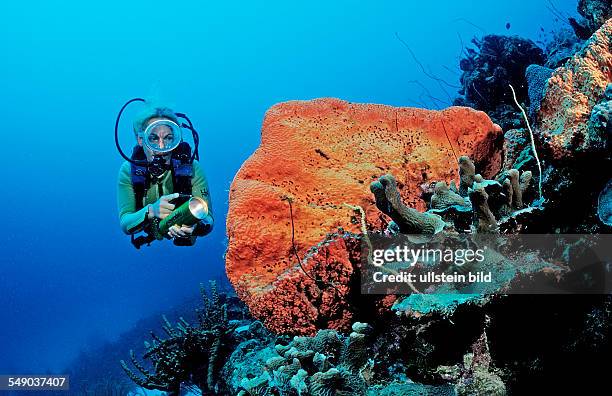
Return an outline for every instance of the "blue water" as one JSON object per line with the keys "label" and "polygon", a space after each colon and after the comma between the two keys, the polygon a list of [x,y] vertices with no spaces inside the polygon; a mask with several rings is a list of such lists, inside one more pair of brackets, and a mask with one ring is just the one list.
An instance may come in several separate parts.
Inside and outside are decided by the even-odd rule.
{"label": "blue water", "polygon": [[[0,373],[33,373],[62,370],[83,347],[115,338],[139,319],[195,294],[199,282],[222,276],[228,191],[233,175],[258,144],[261,121],[266,109],[280,101],[331,96],[357,102],[434,107],[415,80],[423,84],[437,99],[448,100],[441,87],[423,74],[395,33],[409,45],[425,68],[456,85],[461,38],[466,45],[475,33],[515,34],[536,40],[557,25],[548,0],[377,2],[279,1],[257,4],[191,1],[176,3],[152,1],[122,2],[111,0],[104,2],[12,2],[3,5],[0,29],[0,107],[2,114],[2,233],[0,237]],[[192,248],[176,248],[166,242],[136,251],[119,229],[115,201],[116,174],[122,161],[116,152],[112,136],[115,114],[126,99],[149,94],[154,85],[177,110],[188,113],[200,131],[202,163],[209,179],[216,219],[215,231]],[[127,117],[122,130],[122,141],[128,152],[133,143]],[[575,1],[552,1],[561,12],[574,14]]]}

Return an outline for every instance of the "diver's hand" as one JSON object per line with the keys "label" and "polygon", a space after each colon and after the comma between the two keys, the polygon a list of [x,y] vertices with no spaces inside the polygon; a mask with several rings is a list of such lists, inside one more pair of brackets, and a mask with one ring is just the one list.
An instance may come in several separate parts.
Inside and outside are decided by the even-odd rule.
{"label": "diver's hand", "polygon": [[173,239],[182,237],[183,238],[191,236],[194,230],[195,226],[187,226],[183,225],[179,226],[178,225],[174,225],[169,229],[168,234],[168,236]]}
{"label": "diver's hand", "polygon": [[174,209],[175,205],[168,202],[180,196],[178,192],[173,194],[165,195],[159,198],[159,200],[154,203],[150,205],[148,214],[150,218],[152,217],[156,217],[160,219],[163,219],[169,215]]}

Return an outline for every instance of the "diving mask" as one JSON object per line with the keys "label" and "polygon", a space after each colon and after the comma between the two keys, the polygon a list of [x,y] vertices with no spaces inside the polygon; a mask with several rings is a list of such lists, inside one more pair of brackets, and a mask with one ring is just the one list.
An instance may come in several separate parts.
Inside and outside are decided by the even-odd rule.
{"label": "diving mask", "polygon": [[176,123],[167,119],[161,119],[153,122],[145,129],[142,135],[144,145],[152,151],[161,154],[168,153],[176,148],[182,142],[182,132],[180,126]]}

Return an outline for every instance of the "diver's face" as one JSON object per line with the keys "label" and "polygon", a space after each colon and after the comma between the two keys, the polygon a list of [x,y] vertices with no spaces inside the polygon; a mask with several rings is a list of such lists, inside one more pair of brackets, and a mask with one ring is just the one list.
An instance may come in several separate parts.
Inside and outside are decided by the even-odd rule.
{"label": "diver's face", "polygon": [[161,149],[159,151],[163,151],[170,147],[171,149],[175,140],[174,131],[167,125],[162,125],[153,126],[151,131],[146,138],[148,141],[148,146]]}
{"label": "diver's face", "polygon": [[[148,142],[150,146],[158,147],[163,150],[174,141],[173,130],[168,126],[163,124],[153,128],[155,129],[147,136]],[[144,144],[144,137],[139,135],[138,138],[138,144],[143,147],[148,162],[152,162],[154,156],[160,156],[160,154],[150,149],[149,146]],[[145,129],[152,123],[158,120],[162,120],[163,118],[156,117],[151,119],[145,124]],[[161,156],[165,158],[168,164],[172,154],[169,152],[162,155]]]}

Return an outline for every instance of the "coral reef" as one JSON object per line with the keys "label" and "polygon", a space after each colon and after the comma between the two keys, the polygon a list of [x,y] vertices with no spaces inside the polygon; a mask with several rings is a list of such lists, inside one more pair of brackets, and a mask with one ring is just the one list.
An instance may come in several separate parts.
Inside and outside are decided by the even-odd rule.
{"label": "coral reef", "polygon": [[[593,233],[605,230],[596,213],[598,195],[610,178],[610,173],[592,170],[611,169],[609,112],[611,95],[609,87],[612,77],[612,54],[610,46],[612,38],[612,19],[604,24],[564,66],[556,69],[548,81],[537,117],[538,122],[535,129],[536,144],[545,164],[542,184],[543,194],[546,199],[543,223],[548,227],[544,232],[577,233]],[[527,168],[534,171],[532,166]]]}
{"label": "coral reef", "polygon": [[[296,336],[288,343],[273,343],[257,348],[251,347],[249,354],[235,353],[229,359],[225,372],[231,380],[229,386],[231,392],[240,396],[257,395],[270,395],[291,396],[295,395],[308,396],[341,395],[365,395],[367,386],[368,358],[367,341],[372,329],[369,325],[357,322],[352,325],[352,331],[348,337],[333,330],[320,330],[314,337]],[[233,371],[247,365],[253,366],[254,362],[256,374],[241,378],[235,375]],[[236,350],[242,350],[241,345]]]}
{"label": "coral reef", "polygon": [[[526,219],[537,218],[537,213],[543,211],[540,206],[524,207],[534,200],[531,171],[508,170],[500,173],[497,180],[486,180],[479,174],[469,157],[463,156],[459,161],[460,174],[464,175],[462,181],[467,192],[468,199],[463,200],[460,195],[447,188],[445,183],[438,184],[436,190],[454,194],[455,200],[449,207],[453,207],[462,201],[472,214],[470,221],[459,226],[456,219],[447,224],[441,240],[430,239],[425,247],[419,244],[419,248],[433,249],[452,246],[458,241],[465,244],[466,239],[456,238],[454,232],[476,235],[499,234],[506,234],[528,229],[530,223]],[[486,302],[486,295],[501,290],[507,290],[512,286],[520,284],[526,278],[539,277],[553,279],[553,284],[561,280],[566,270],[563,266],[552,263],[526,252],[517,256],[513,244],[497,244],[494,239],[469,238],[468,245],[486,245],[487,249],[481,262],[470,266],[472,272],[495,269],[495,281],[486,284],[460,286],[440,285],[427,287],[427,293],[463,293],[459,295],[451,295],[449,299],[434,295],[412,294],[406,297],[399,297],[393,302],[392,310],[398,314],[415,315],[419,316],[429,314],[431,309],[437,312],[452,312],[457,305],[478,302]],[[411,271],[415,275],[431,269],[430,265],[413,263]],[[429,212],[440,213],[445,220],[451,220],[448,212],[433,208]],[[385,231],[396,235],[405,233],[400,226],[393,229],[389,228]],[[410,216],[414,218],[429,214],[413,211]],[[397,215],[392,211],[388,214],[395,219],[393,224],[398,223]],[[383,180],[394,180],[388,175],[383,177]],[[380,205],[383,212],[387,211],[386,205]]]}
{"label": "coral reef", "polygon": [[[559,380],[561,373],[601,384],[606,382],[604,372],[591,356],[597,354],[605,359],[608,353],[609,342],[601,337],[610,326],[610,296],[492,296],[485,300],[475,295],[451,294],[412,295],[413,308],[422,315],[404,316],[388,320],[384,327],[391,330],[378,334],[372,346],[373,360],[387,364],[374,367],[376,385],[370,386],[382,394],[403,388],[401,384],[413,382],[416,389],[422,389],[424,384],[440,394],[491,394],[505,390],[507,394],[527,394],[554,391],[563,394],[568,384]],[[578,338],[586,344],[592,337],[597,340],[598,350],[575,344]],[[578,367],[571,364],[578,359],[586,366]],[[476,393],[477,389],[482,389],[484,393]]]}
{"label": "coral reef", "polygon": [[504,133],[504,156],[503,169],[531,170],[532,172],[537,171],[537,166],[535,162],[529,142],[530,139],[528,129],[514,129]]}
{"label": "coral reef", "polygon": [[457,396],[482,395],[503,396],[507,394],[507,390],[502,378],[498,375],[498,371],[492,365],[492,358],[491,358],[485,324],[485,328],[479,338],[471,345],[471,352],[464,355],[462,363],[451,366],[440,366],[436,369],[436,373],[445,380],[451,380],[455,382],[455,388]]}
{"label": "coral reef", "polygon": [[[477,174],[474,162],[467,156],[461,156],[458,161],[460,181],[458,192],[453,191],[444,181],[435,184],[429,212],[420,212],[402,203],[394,177],[390,175],[381,176],[378,181],[372,183],[371,188],[378,208],[392,219],[389,229],[393,229],[395,233],[408,234],[435,234],[447,229],[462,232],[468,231],[473,224],[473,232],[488,233],[499,233],[499,226],[510,221],[516,221],[513,215],[519,213],[526,205],[524,198],[526,192],[530,202],[537,194],[530,194],[532,172],[528,170],[509,169],[500,173],[496,180],[486,180],[481,174]],[[462,213],[472,214],[462,219]]]}
{"label": "coral reef", "polygon": [[[255,322],[234,331],[233,338],[241,340],[222,369],[225,392],[242,395],[385,395],[404,394],[493,395],[520,394],[553,387],[551,369],[571,373],[569,364],[586,350],[601,354],[575,333],[585,330],[598,346],[607,345],[611,301],[597,297],[562,301],[501,295],[515,286],[528,293],[528,285],[541,281],[562,288],[571,284],[572,256],[587,248],[585,240],[563,244],[563,260],[547,260],[534,254],[518,240],[515,245],[508,234],[585,231],[575,225],[604,227],[610,216],[610,172],[592,172],[610,165],[609,137],[611,100],[610,20],[564,66],[557,68],[580,41],[567,38],[548,60],[533,43],[516,37],[485,36],[462,62],[464,96],[456,102],[487,111],[508,130],[502,142],[500,129],[481,113],[455,107],[441,112],[353,104],[331,99],[279,104],[269,111],[264,122],[261,146],[243,166],[231,187],[226,266],[228,275],[252,314],[263,323]],[[493,283],[425,285],[424,293],[379,297],[357,295],[358,277],[363,270],[362,245],[372,248],[374,237],[421,233],[428,246],[459,246],[468,238],[471,245],[504,240],[487,251],[482,262],[468,266],[470,271],[496,270]],[[412,270],[415,275],[439,266],[419,263]],[[565,363],[549,358],[560,347]],[[540,344],[551,355],[538,361]],[[529,386],[546,371],[539,387]],[[523,108],[528,103],[533,129]],[[373,329],[355,319],[377,324]],[[448,271],[468,269],[450,265]]]}
{"label": "coral reef", "polygon": [[569,18],[569,22],[577,36],[582,39],[587,39],[607,21],[612,17],[612,7],[610,4],[609,0],[579,0],[578,5],[578,11],[584,20],[582,21],[578,21],[574,18]]}
{"label": "coral reef", "polygon": [[458,93],[463,96],[456,100],[455,104],[468,106],[484,111],[505,130],[517,128],[520,122],[513,116],[512,101],[507,88],[509,83],[518,88],[517,94],[520,101],[525,101],[528,96],[527,88],[524,83],[526,68],[531,64],[543,65],[546,60],[543,51],[530,40],[514,36],[485,35],[482,39],[473,38],[472,42],[477,49],[468,49],[466,58],[461,60],[460,67],[463,72],[461,79],[462,88]]}
{"label": "coral reef", "polygon": [[578,12],[589,21],[593,32],[595,31],[608,20],[612,17],[612,7],[609,1],[605,0],[579,0],[578,5]]}
{"label": "coral reef", "polygon": [[506,395],[506,386],[491,364],[492,360],[490,355],[486,329],[472,347],[472,353],[464,355],[463,367],[459,367],[460,379],[456,386],[458,396],[481,395],[502,396]]}
{"label": "coral reef", "polygon": [[612,179],[608,181],[605,187],[600,193],[598,199],[597,211],[600,221],[607,225],[612,227]]}
{"label": "coral reef", "polygon": [[[226,264],[229,278],[247,307],[219,293],[213,284],[209,293],[202,290],[203,307],[196,325],[181,319],[174,325],[164,317],[164,339],[152,332],[143,353],[130,351],[132,367],[122,360],[121,366],[135,385],[176,395],[183,393],[253,396],[566,394],[571,383],[578,383],[580,394],[608,387],[609,368],[600,362],[609,360],[612,307],[611,295],[525,296],[504,294],[515,285],[524,286],[543,279],[562,286],[578,252],[589,250],[584,240],[558,246],[563,252],[563,260],[546,262],[523,246],[512,245],[508,233],[610,232],[612,228],[611,130],[612,73],[610,1],[579,0],[579,10],[586,20],[572,22],[577,34],[588,41],[562,31],[544,54],[532,42],[515,37],[485,36],[461,63],[464,96],[456,102],[490,113],[455,107],[440,112],[378,105],[353,104],[334,99],[282,103],[270,109],[264,121],[261,146],[241,168],[231,187]],[[494,270],[500,275],[492,282],[483,284],[431,285],[407,295],[370,296],[359,293],[363,246],[371,248],[374,237],[416,234],[445,246],[501,239],[511,244],[487,251],[484,262],[468,267],[471,271]],[[112,377],[109,382],[73,387],[77,394],[126,394],[130,387]],[[516,105],[528,105],[534,135],[514,104],[508,82],[518,87]],[[84,363],[94,367],[109,350],[102,349]],[[418,274],[438,267],[418,264],[412,273]],[[535,183],[543,177],[544,200]],[[467,270],[450,265],[444,270]]]}
{"label": "coral reef", "polygon": [[597,141],[602,148],[602,152],[607,153],[607,159],[611,158],[610,151],[611,147],[612,125],[611,117],[612,111],[612,83],[609,83],[606,90],[604,98],[597,104],[593,107],[587,126],[587,134],[593,138],[591,139]]}
{"label": "coral reef", "polygon": [[[402,201],[409,207],[422,211],[427,208],[417,191],[424,182],[445,180],[449,182],[457,177],[454,152],[471,157],[485,177],[493,177],[501,167],[501,129],[484,114],[471,109],[454,107],[441,112],[376,105],[351,104],[337,99],[288,102],[274,106],[267,113],[263,124],[261,146],[242,166],[231,186],[227,230],[229,241],[226,257],[227,274],[238,294],[248,305],[253,315],[274,331],[313,335],[319,327],[348,328],[351,314],[345,294],[353,272],[351,261],[359,242],[350,233],[361,233],[361,223],[353,207],[362,207],[368,227],[382,228],[388,220],[378,211],[368,189],[370,183],[382,174],[391,173],[395,176]],[[297,257],[303,257],[309,248],[324,242],[328,245],[314,252],[299,265]],[[331,240],[325,235],[341,228],[348,233]]]}
{"label": "coral reef", "polygon": [[[492,289],[473,294],[414,294],[395,302],[393,310],[401,314],[395,322],[378,329],[377,339],[370,349],[362,324],[355,324],[351,335],[347,337],[332,330],[320,330],[315,337],[295,337],[291,342],[277,341],[267,345],[251,340],[245,341],[224,367],[228,378],[233,378],[228,388],[242,395],[299,395],[344,394],[350,395],[403,394],[410,392],[432,392],[436,394],[460,395],[485,394],[505,395],[510,389],[520,389],[520,382],[511,373],[519,372],[521,379],[529,378],[529,365],[535,363],[509,357],[497,360],[493,367],[486,327],[482,329],[477,323],[488,323],[486,312],[500,308],[499,298],[486,297]],[[497,181],[483,179],[470,165],[471,186],[467,186],[470,199],[462,201],[477,206],[474,192],[497,195],[505,204],[510,216],[516,213],[524,213],[522,207],[531,201],[522,199],[530,188],[531,172],[511,169],[501,173]],[[391,186],[394,198],[379,205],[395,217],[394,210],[388,210],[390,201],[401,202],[393,178],[387,175],[374,188],[374,194]],[[610,311],[606,309],[594,312],[587,320],[585,326],[591,326],[597,334],[602,334],[605,313]],[[527,270],[557,278],[560,270],[534,261]],[[451,207],[460,203],[461,196],[448,188],[445,182],[439,182],[434,189],[435,195],[454,194]],[[473,331],[481,331],[477,341],[471,344],[470,350],[458,364],[456,354],[464,348]],[[515,335],[508,334],[501,340],[498,325],[494,332],[497,341],[496,350]],[[500,272],[509,274],[508,282],[528,272],[512,272],[506,268]],[[519,347],[520,353],[529,355],[534,349]],[[453,331],[453,346],[443,341]],[[488,260],[483,267],[497,266],[493,261]],[[469,157],[460,159],[463,164],[471,163]],[[250,374],[244,375],[244,370],[236,367],[248,367]],[[364,227],[366,214],[361,211]],[[456,337],[466,331],[465,337]],[[501,260],[503,256],[492,257]],[[233,374],[237,370],[243,374]]]}
{"label": "coral reef", "polygon": [[131,362],[141,375],[137,374],[122,360],[121,365],[127,374],[136,384],[145,389],[165,391],[172,395],[179,395],[182,388],[196,387],[202,391],[209,392],[218,392],[218,372],[223,363],[230,335],[235,328],[228,322],[227,307],[222,302],[216,287],[216,283],[211,281],[209,298],[202,286],[203,307],[198,316],[199,322],[198,326],[193,326],[181,318],[175,327],[163,316],[165,324],[163,328],[167,335],[164,340],[151,332],[152,343],[145,342],[146,350],[142,358],[152,361],[153,373],[135,357],[134,351],[130,351]]}
{"label": "coral reef", "polygon": [[588,153],[599,153],[604,151],[609,145],[607,136],[590,132],[590,120],[593,109],[604,97],[607,86],[612,80],[612,53],[611,49],[612,31],[612,19],[606,22],[587,42],[582,50],[575,55],[562,67],[555,70],[548,81],[538,115],[539,125],[543,141],[542,145],[553,161],[559,161]]}
{"label": "coral reef", "polygon": [[489,300],[480,294],[470,293],[462,293],[460,294],[413,294],[404,298],[400,298],[393,304],[392,309],[396,312],[400,313],[405,316],[414,317],[431,316],[435,314],[439,314],[449,318],[461,305],[476,304],[474,305],[482,304]]}
{"label": "coral reef", "polygon": [[394,383],[372,387],[368,389],[367,396],[404,396],[408,395],[421,396],[455,396],[456,394],[453,386],[445,384],[441,385],[427,385],[411,382],[413,383]]}
{"label": "coral reef", "polygon": [[548,68],[555,69],[564,65],[566,61],[570,59],[581,48],[584,43],[584,40],[579,39],[571,28],[562,28],[552,32],[552,36],[545,45],[545,52],[547,60],[544,66]]}
{"label": "coral reef", "polygon": [[[488,320],[485,311],[500,298],[487,296],[496,288],[502,288],[520,274],[540,271],[555,279],[560,271],[537,260],[521,270],[499,267],[506,257],[496,252],[491,252],[482,268],[500,268],[501,273],[508,275],[501,282],[471,294],[447,294],[441,289],[439,294],[414,294],[396,301],[392,312],[399,313],[392,322],[373,329],[362,323],[353,323],[353,331],[348,337],[334,330],[321,330],[313,337],[296,336],[290,342],[282,335],[274,341],[260,342],[251,338],[240,344],[225,365],[223,373],[228,380],[227,389],[242,396],[253,395],[297,395],[344,394],[348,395],[399,394],[403,392],[433,392],[437,394],[506,394],[508,379],[493,366],[485,331]],[[480,190],[498,194],[503,190],[499,182],[485,179],[476,173],[467,191]],[[512,171],[502,173],[505,185],[517,185],[521,192],[527,191],[530,172]],[[454,335],[452,344],[442,342],[452,330]],[[439,368],[450,361],[455,363],[445,371]],[[480,334],[476,342],[468,341],[473,334]],[[459,351],[463,355],[462,363],[457,363]],[[469,354],[465,354],[466,345],[471,345]],[[463,158],[462,163],[470,163],[469,158]],[[522,265],[525,257],[518,258]],[[382,177],[389,182],[389,176]],[[377,338],[371,335],[374,330]]]}

